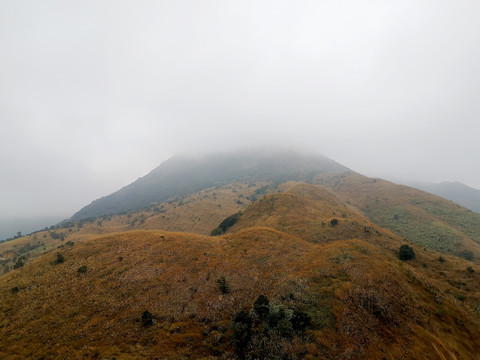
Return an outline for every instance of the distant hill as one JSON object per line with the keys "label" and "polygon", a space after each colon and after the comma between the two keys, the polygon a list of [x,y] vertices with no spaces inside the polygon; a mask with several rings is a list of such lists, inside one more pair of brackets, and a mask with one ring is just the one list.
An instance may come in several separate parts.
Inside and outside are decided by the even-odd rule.
{"label": "distant hill", "polygon": [[407,185],[452,201],[476,212],[480,213],[480,190],[468,186],[462,183],[458,182],[425,183],[416,182],[405,183]]}
{"label": "distant hill", "polygon": [[18,232],[25,234],[45,228],[57,223],[63,219],[60,217],[52,217],[54,216],[46,217],[41,216],[37,217],[25,217],[9,219],[0,219],[0,241],[11,238],[17,235]]}
{"label": "distant hill", "polygon": [[120,213],[149,207],[167,200],[180,198],[216,185],[221,185],[239,181],[255,181],[264,180],[279,183],[291,180],[309,181],[316,175],[320,173],[337,172],[344,172],[349,170],[332,160],[320,155],[306,155],[288,151],[280,151],[272,150],[268,151],[226,153],[200,157],[174,157],[164,162],[150,173],[127,186],[112,194],[94,201],[72,216],[71,221],[77,221],[87,218]]}

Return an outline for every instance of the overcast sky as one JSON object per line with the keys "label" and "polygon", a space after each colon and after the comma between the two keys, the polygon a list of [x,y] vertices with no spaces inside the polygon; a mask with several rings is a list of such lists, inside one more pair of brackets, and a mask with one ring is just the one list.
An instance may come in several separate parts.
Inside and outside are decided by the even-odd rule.
{"label": "overcast sky", "polygon": [[434,181],[456,180],[480,189],[480,0],[422,1],[244,1],[132,1],[0,0],[0,218],[23,216],[69,216],[98,197],[105,196],[144,175],[176,152],[203,151],[261,144],[281,144],[313,149],[365,175],[402,180]]}

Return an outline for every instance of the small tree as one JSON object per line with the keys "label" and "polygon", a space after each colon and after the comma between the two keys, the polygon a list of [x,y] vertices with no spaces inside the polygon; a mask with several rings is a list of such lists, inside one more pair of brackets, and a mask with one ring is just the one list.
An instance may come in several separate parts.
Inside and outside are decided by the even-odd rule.
{"label": "small tree", "polygon": [[295,309],[292,316],[290,321],[291,321],[294,332],[295,331],[303,332],[304,331],[310,326],[311,322],[311,317],[307,314],[297,309]]}
{"label": "small tree", "polygon": [[335,226],[338,225],[338,219],[334,218],[330,221],[331,226]]}
{"label": "small tree", "polygon": [[267,297],[263,295],[260,295],[254,303],[253,305],[253,309],[256,314],[260,320],[263,320],[267,318],[269,314],[270,310],[269,301]]}
{"label": "small tree", "polygon": [[252,333],[252,328],[253,322],[251,316],[244,309],[235,315],[232,326],[233,330],[233,336],[232,340],[237,349],[242,350],[247,346],[250,341]]}
{"label": "small tree", "polygon": [[15,269],[17,269],[24,266],[25,262],[25,258],[26,257],[22,256],[20,257],[19,257],[13,267]]}
{"label": "small tree", "polygon": [[410,260],[415,258],[415,253],[413,249],[413,248],[408,245],[405,244],[401,246],[399,250],[399,259],[402,260]]}
{"label": "small tree", "polygon": [[65,259],[62,253],[58,252],[57,251],[55,262],[54,260],[54,265],[55,265],[59,264],[64,263]]}
{"label": "small tree", "polygon": [[142,314],[142,319],[141,317],[142,323],[142,324],[144,327],[148,327],[152,325],[153,325],[153,315],[147,310],[145,310]]}
{"label": "small tree", "polygon": [[222,294],[226,294],[230,292],[230,288],[228,283],[225,277],[223,276],[221,276],[218,280],[217,278],[217,283]]}

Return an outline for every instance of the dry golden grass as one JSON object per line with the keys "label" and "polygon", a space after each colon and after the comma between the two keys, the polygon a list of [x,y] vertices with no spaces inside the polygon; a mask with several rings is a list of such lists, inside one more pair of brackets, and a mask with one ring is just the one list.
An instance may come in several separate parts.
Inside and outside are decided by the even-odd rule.
{"label": "dry golden grass", "polygon": [[[442,339],[445,348],[460,359],[475,359],[480,332],[478,324],[468,311],[443,289],[451,289],[448,283],[439,279],[435,286],[415,263],[402,263],[380,247],[361,240],[335,241],[325,244],[315,244],[269,228],[255,227],[221,237],[211,238],[192,234],[151,231],[119,233],[84,242],[64,250],[65,263],[54,265],[55,253],[50,253],[0,278],[0,356],[7,358],[146,358],[202,358],[215,353],[231,354],[229,322],[236,311],[250,306],[258,295],[265,294],[276,303],[294,303],[309,312],[317,326],[311,333],[309,340],[299,345],[301,351],[316,358],[379,358],[383,354],[389,354],[394,358],[418,358],[421,353],[434,357],[437,339]],[[152,327],[144,328],[139,321],[142,312],[148,309],[157,321]],[[232,291],[222,296],[215,281],[221,276],[225,276]],[[435,263],[435,256],[424,256],[421,260]],[[85,274],[77,272],[82,265],[88,266]],[[434,300],[439,296],[443,299],[440,305]],[[11,293],[15,286],[20,291]],[[473,281],[478,284],[478,276]]]}
{"label": "dry golden grass", "polygon": [[[208,235],[224,218],[242,209],[252,203],[254,192],[267,183],[261,182],[254,183],[236,183],[213,187],[191,195],[183,199],[172,200],[160,205],[157,211],[150,210],[136,211],[122,215],[105,216],[70,227],[63,227],[46,231],[42,231],[10,241],[0,243],[0,274],[8,272],[12,269],[16,259],[21,256],[25,256],[27,262],[42,254],[49,252],[69,241],[75,243],[96,238],[101,235],[132,230],[155,230],[178,231]],[[52,232],[63,236],[64,240],[52,238]],[[27,244],[35,247],[31,250],[23,252]]]}
{"label": "dry golden grass", "polygon": [[[480,318],[470,310],[480,303],[480,266],[451,255],[442,255],[445,261],[439,261],[440,253],[413,245],[417,258],[406,262],[398,261],[397,252],[404,239],[371,223],[358,209],[341,200],[324,188],[298,183],[289,183],[278,187],[283,192],[267,195],[247,208],[237,224],[224,236],[212,237],[184,232],[171,232],[154,230],[130,231],[132,220],[137,217],[134,227],[162,226],[189,230],[188,226],[200,233],[207,233],[223,219],[244,205],[235,203],[239,193],[245,198],[255,190],[242,183],[197,194],[178,203],[164,204],[165,213],[142,212],[103,219],[101,226],[97,222],[56,232],[67,232],[64,242],[45,236],[45,254],[38,257],[32,255],[25,266],[0,277],[0,359],[77,359],[88,358],[111,359],[209,359],[234,357],[230,325],[233,314],[244,308],[250,308],[259,294],[265,294],[274,303],[297,307],[311,315],[313,325],[304,337],[297,337],[289,349],[293,358],[320,359],[479,359],[480,337]],[[26,237],[0,246],[1,253],[15,251],[34,238]],[[154,326],[143,327],[140,318],[145,309],[153,314]],[[223,275],[232,290],[227,294],[221,294],[217,281]],[[206,211],[199,222],[205,221],[207,225],[196,224],[192,213]],[[54,264],[58,250],[65,256],[65,263]],[[217,201],[226,214],[216,209],[208,212]],[[340,221],[335,227],[329,223],[334,217]],[[37,233],[37,239],[43,239],[44,233]],[[86,265],[86,273],[77,271]]]}

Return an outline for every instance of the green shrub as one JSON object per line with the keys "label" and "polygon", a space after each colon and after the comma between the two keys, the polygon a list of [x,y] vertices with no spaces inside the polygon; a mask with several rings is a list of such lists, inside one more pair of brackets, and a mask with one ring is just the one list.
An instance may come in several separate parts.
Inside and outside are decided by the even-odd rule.
{"label": "green shrub", "polygon": [[56,258],[53,263],[55,265],[59,264],[64,263],[65,259],[62,253],[58,252],[57,251]]}
{"label": "green shrub", "polygon": [[213,236],[218,236],[223,234],[223,232],[221,228],[217,227],[217,228],[211,231],[210,235]]}
{"label": "green shrub", "polygon": [[242,310],[235,315],[232,323],[233,335],[232,341],[236,348],[242,350],[247,346],[250,341],[252,333],[252,329],[253,321],[250,315],[244,310]]}
{"label": "green shrub", "polygon": [[219,225],[216,229],[212,230],[211,235],[211,236],[215,236],[220,235],[224,233],[238,221],[241,215],[241,211],[236,213],[224,219]]}
{"label": "green shrub", "polygon": [[85,265],[83,265],[77,269],[77,272],[80,273],[86,273],[87,271],[87,266]]}
{"label": "green shrub", "polygon": [[218,280],[217,278],[217,283],[222,294],[226,294],[230,292],[230,288],[228,283],[225,277],[223,276],[221,276]]}
{"label": "green shrub", "polygon": [[290,320],[294,331],[301,332],[305,331],[311,324],[311,317],[307,314],[297,309],[295,309],[292,316]]}
{"label": "green shrub", "polygon": [[270,311],[270,307],[268,298],[264,295],[260,295],[254,303],[253,308],[253,310],[260,320],[265,320],[268,316]]}
{"label": "green shrub", "polygon": [[338,219],[334,218],[330,221],[331,226],[335,226],[338,225]]}
{"label": "green shrub", "polygon": [[415,258],[415,253],[413,249],[413,248],[406,244],[400,246],[398,256],[400,260],[410,260]]}
{"label": "green shrub", "polygon": [[18,258],[13,267],[15,269],[17,269],[24,266],[25,262],[25,258],[26,257],[22,256]]}
{"label": "green shrub", "polygon": [[[283,305],[272,305],[266,296],[260,295],[256,300],[250,313],[245,309],[235,315],[231,325],[233,330],[232,344],[234,345],[237,353],[241,358],[250,359],[290,359],[295,358],[287,355],[292,355],[291,351],[294,338],[311,326],[311,319],[309,315],[296,308],[288,308]],[[254,315],[252,319],[251,313]]]}
{"label": "green shrub", "polygon": [[153,315],[147,310],[145,310],[142,314],[141,320],[142,322],[143,327],[148,327],[152,325],[153,325]]}

